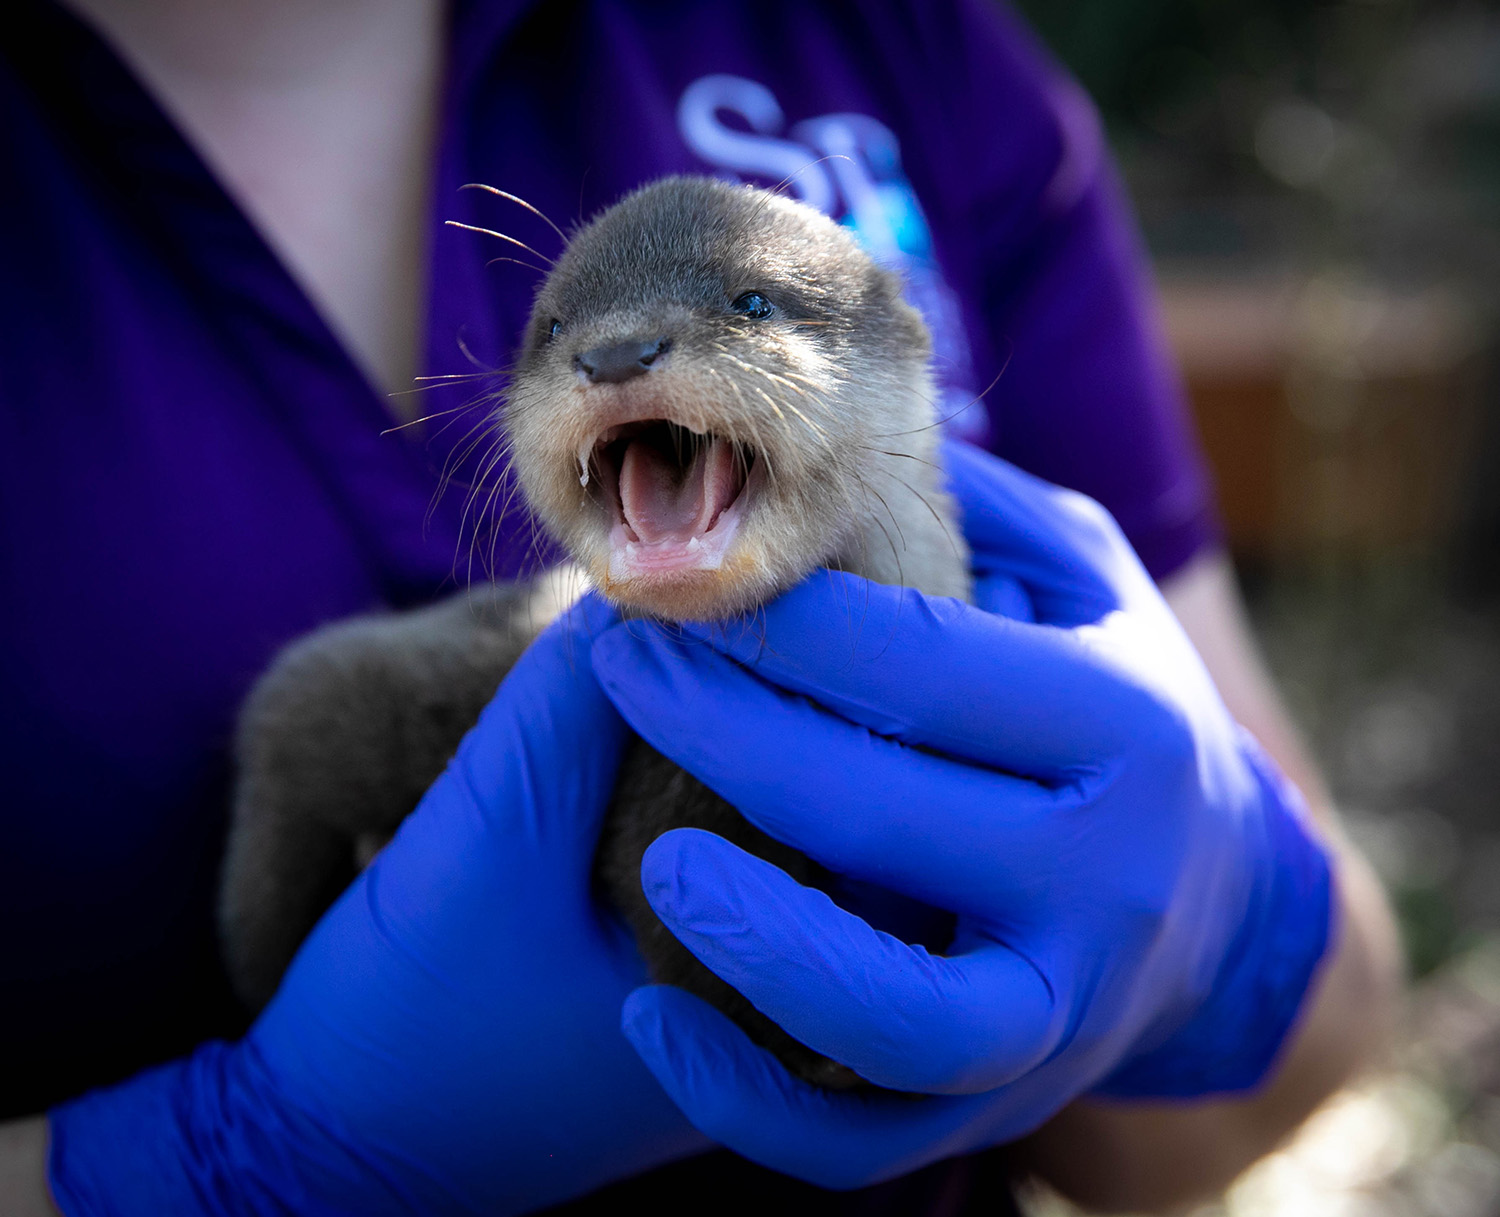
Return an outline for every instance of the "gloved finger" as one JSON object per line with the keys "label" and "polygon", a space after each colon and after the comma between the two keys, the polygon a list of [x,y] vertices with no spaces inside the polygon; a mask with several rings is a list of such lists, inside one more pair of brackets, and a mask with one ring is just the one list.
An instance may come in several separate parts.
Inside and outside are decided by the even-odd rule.
{"label": "gloved finger", "polygon": [[1121,592],[1132,585],[1140,567],[1129,545],[1108,513],[1093,500],[1036,478],[968,444],[949,441],[943,445],[942,456],[950,490],[960,507],[964,532],[970,544],[974,573],[979,579],[1000,572],[1018,579],[1026,588],[1040,621],[1067,626],[1090,623],[1120,605]]}
{"label": "gloved finger", "polygon": [[344,898],[370,900],[383,923],[400,924],[413,940],[423,940],[433,919],[432,892],[480,898],[469,911],[497,933],[504,932],[487,897],[503,890],[509,908],[520,910],[531,924],[578,925],[577,910],[591,908],[588,895],[598,835],[629,732],[591,672],[590,643],[599,632],[618,623],[617,613],[596,597],[586,597],[539,636],[517,662],[446,769]]}
{"label": "gloved finger", "polygon": [[591,661],[591,642],[619,622],[617,611],[590,592],[539,634],[507,675],[474,729],[466,736],[451,767],[465,783],[491,827],[539,841],[549,834],[564,834],[568,840],[596,835],[628,737],[628,730],[595,678]]}
{"label": "gloved finger", "polygon": [[633,673],[620,679],[617,664],[600,663],[601,679],[626,719],[651,745],[705,783],[760,828],[833,870],[957,913],[992,911],[1008,890],[1030,901],[1056,867],[1060,834],[1076,824],[1076,812],[1092,793],[1089,785],[1050,787],[1020,778],[968,766],[879,737],[803,699],[756,680],[728,660],[701,647],[657,661],[649,647]]}
{"label": "gloved finger", "polygon": [[976,573],[973,589],[973,599],[975,606],[991,614],[1019,621],[1036,622],[1035,608],[1022,582],[1001,571],[992,571],[984,574]]}
{"label": "gloved finger", "polygon": [[677,1106],[702,1133],[755,1162],[822,1187],[848,1190],[899,1176],[939,1159],[1012,1138],[1042,1122],[1043,1116],[1026,1123],[1030,1111],[995,1110],[992,1095],[914,1098],[876,1093],[833,1093],[793,1078],[771,1054],[753,1044],[725,1015],[688,993],[665,985],[636,989],[623,1003],[623,1032]]}
{"label": "gloved finger", "polygon": [[[767,605],[753,622],[730,625],[688,623],[669,630],[707,643],[768,681],[806,697],[883,736],[1040,780],[1065,781],[1107,763],[1126,743],[1140,714],[1156,703],[1071,632],[998,618],[953,600],[875,584],[844,572],[818,572]],[[705,663],[701,648],[686,646],[645,622],[606,631],[594,645],[595,668],[622,710],[621,689],[633,685],[637,712],[644,719],[675,712],[663,699],[683,696],[697,683],[713,689],[712,697],[733,696],[731,678]]]}
{"label": "gloved finger", "polygon": [[642,867],[642,887],[656,914],[690,951],[795,1038],[884,1088],[931,1094],[967,1094],[994,1089],[1034,1068],[1054,1050],[1065,1027],[1048,981],[1026,959],[993,941],[956,957],[937,956],[882,933],[835,905],[825,893],[799,884],[779,868],[706,831],[683,829],[667,833],[647,848]]}

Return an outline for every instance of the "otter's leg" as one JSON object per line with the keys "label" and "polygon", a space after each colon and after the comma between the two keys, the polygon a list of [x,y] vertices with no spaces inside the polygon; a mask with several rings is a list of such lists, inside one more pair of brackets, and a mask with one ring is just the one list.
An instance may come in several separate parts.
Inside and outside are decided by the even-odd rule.
{"label": "otter's leg", "polygon": [[352,619],[319,630],[285,649],[253,690],[242,712],[237,741],[238,774],[221,888],[220,931],[228,970],[239,996],[256,1010],[268,1001],[301,941],[378,845],[389,838],[442,770],[510,667],[561,605],[552,592],[517,585],[484,587],[415,612]]}
{"label": "otter's leg", "polygon": [[726,801],[638,738],[627,751],[617,782],[614,801],[605,822],[596,863],[596,875],[610,902],[622,911],[631,925],[654,982],[679,986],[709,1002],[735,1020],[753,1040],[774,1053],[794,1074],[816,1084],[842,1090],[865,1084],[852,1070],[817,1053],[789,1035],[690,953],[655,915],[641,890],[640,869],[644,850],[662,833],[677,826],[707,829],[781,868],[805,886],[824,887],[828,873],[811,860],[752,826]]}

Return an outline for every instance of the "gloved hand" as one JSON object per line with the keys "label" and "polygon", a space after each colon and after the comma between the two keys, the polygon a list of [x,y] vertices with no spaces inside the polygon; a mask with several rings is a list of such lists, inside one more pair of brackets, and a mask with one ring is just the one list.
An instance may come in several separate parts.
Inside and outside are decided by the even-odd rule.
{"label": "gloved hand", "polygon": [[391,842],[322,920],[299,953],[272,1002],[241,1043],[209,1043],[189,1057],[53,1111],[50,1184],[68,1217],[99,1214],[495,1214],[516,1212],[560,1200],[707,1146],[670,1102],[620,1032],[620,1003],[645,975],[629,935],[591,902],[590,877],[596,838],[627,733],[589,671],[589,642],[617,618],[588,598],[527,650],[445,772]]}
{"label": "gloved hand", "polygon": [[1293,790],[1228,714],[1188,640],[1110,518],[1093,502],[1046,485],[971,449],[947,454],[964,510],[983,602],[1024,587],[1038,623],[1020,622],[957,603],[822,571],[777,600],[748,627],[612,628],[593,645],[595,673],[637,732],[742,810],[753,823],[836,871],[956,913],[956,937],[943,957],[892,938],[712,834],[680,829],[660,837],[644,856],[643,883],[654,908],[693,952],[793,1035],[881,1086],[933,1097],[823,1092],[795,1079],[716,1010],[675,988],[644,987],[625,1004],[625,1031],[676,1102],[703,1132],[759,1162],[827,1187],[859,1186],[1023,1135],[1080,1095],[1181,1096],[1245,1090],[1267,1075],[1327,946],[1330,918],[1330,871]]}

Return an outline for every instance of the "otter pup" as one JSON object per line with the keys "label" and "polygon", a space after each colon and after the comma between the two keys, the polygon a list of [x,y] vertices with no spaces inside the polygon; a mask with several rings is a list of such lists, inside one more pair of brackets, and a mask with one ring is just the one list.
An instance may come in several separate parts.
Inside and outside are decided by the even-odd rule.
{"label": "otter pup", "polygon": [[[969,596],[968,554],[939,474],[927,331],[891,273],[875,264],[848,231],[813,209],[762,189],[680,176],[642,187],[577,231],[539,289],[502,411],[513,466],[529,506],[601,593],[630,613],[666,620],[724,621],[744,615],[821,565],[938,595]],[[362,618],[324,628],[286,650],[248,698],[238,738],[239,777],[220,906],[226,958],[240,995],[257,1008],[269,998],[299,942],[376,842],[390,835],[438,773],[524,646],[567,602],[556,577],[531,586],[494,585],[409,614]],[[836,1088],[860,1083],[855,1074],[791,1039],[681,946],[646,904],[639,878],[643,850],[667,828],[691,825],[716,832],[815,887],[829,879],[813,862],[756,830],[718,796],[637,739],[624,760],[595,861],[601,891],[630,921],[654,980],[681,985],[719,1006],[803,1078]]]}

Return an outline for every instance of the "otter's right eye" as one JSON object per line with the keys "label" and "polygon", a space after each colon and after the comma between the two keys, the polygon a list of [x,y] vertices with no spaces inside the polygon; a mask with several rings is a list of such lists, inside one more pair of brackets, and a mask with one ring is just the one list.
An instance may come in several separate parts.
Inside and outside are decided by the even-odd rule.
{"label": "otter's right eye", "polygon": [[761,292],[751,291],[742,294],[732,302],[731,307],[735,312],[757,320],[767,318],[774,310],[774,306]]}
{"label": "otter's right eye", "polygon": [[550,322],[546,334],[546,340],[550,341],[557,338],[561,333],[563,328],[563,324],[560,319],[553,318]]}

